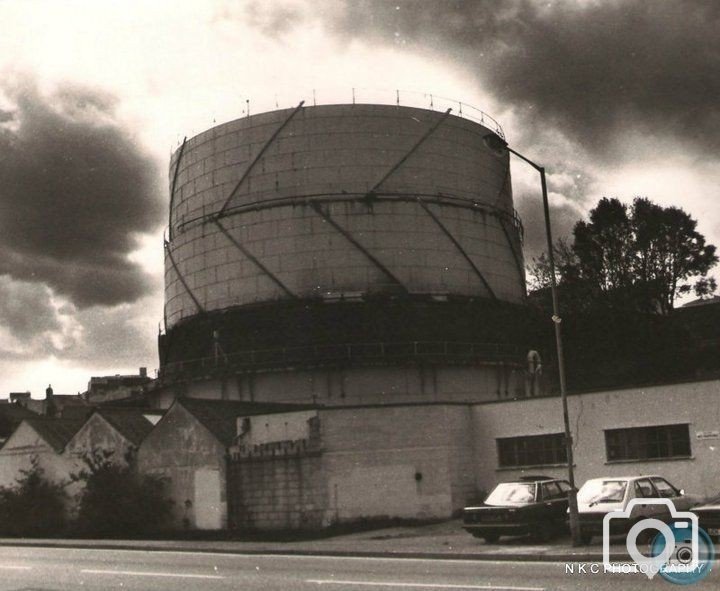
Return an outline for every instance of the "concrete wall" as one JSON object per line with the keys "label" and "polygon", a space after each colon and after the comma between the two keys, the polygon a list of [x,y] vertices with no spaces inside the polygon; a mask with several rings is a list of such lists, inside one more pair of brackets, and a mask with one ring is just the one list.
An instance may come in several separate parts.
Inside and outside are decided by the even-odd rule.
{"label": "concrete wall", "polygon": [[[251,444],[249,437],[243,438],[231,464],[230,494],[233,504],[233,523],[235,527],[256,529],[318,528],[332,524],[389,518],[427,519],[446,518],[476,497],[471,448],[472,413],[467,405],[420,405],[410,406],[319,409],[317,420],[313,419],[308,437],[300,440]],[[299,426],[309,424],[305,412],[284,415],[284,422],[296,419]],[[266,418],[259,416],[252,419],[261,422]]]}
{"label": "concrete wall", "polygon": [[309,437],[302,440],[275,442],[244,448],[230,463],[228,478],[229,485],[228,494],[230,503],[230,527],[243,530],[266,530],[319,529],[329,524],[326,482],[321,454],[316,440]]}
{"label": "concrete wall", "polygon": [[357,408],[320,411],[323,447],[323,459],[328,481],[328,493],[332,510],[341,522],[371,517],[439,518],[449,516],[464,505],[467,496],[471,496],[474,483],[469,449],[471,420],[468,407],[443,405]]}
{"label": "concrete wall", "polygon": [[[297,199],[294,203],[263,210],[244,209],[222,219],[229,233],[300,297],[337,297],[385,291],[394,287],[386,275],[302,199],[308,196],[363,196],[406,154],[440,116],[438,112],[400,107],[369,105],[338,105],[305,108],[286,126],[243,183],[230,205],[238,206],[275,199]],[[483,136],[491,131],[468,120],[450,116],[407,161],[382,184],[381,192],[406,195],[413,201],[376,201],[371,208],[355,201],[327,205],[327,212],[392,271],[412,293],[447,293],[488,297],[488,290],[450,240],[414,199],[416,195],[454,197],[467,207],[429,205],[471,257],[499,298],[519,303],[525,296],[520,236],[510,221],[513,210],[507,155],[498,156],[484,145]],[[169,248],[178,269],[206,311],[287,297],[286,293],[232,244],[214,223],[191,222],[218,211],[267,140],[292,112],[280,110],[222,124],[189,140],[180,159],[172,215],[173,238]],[[198,311],[167,255],[165,278],[168,327]],[[175,153],[170,164],[170,179],[174,175],[180,152]],[[505,230],[496,214],[506,216]]]}
{"label": "concrete wall", "polygon": [[149,396],[156,408],[168,408],[177,396],[196,398],[275,402],[296,402],[338,405],[345,404],[374,404],[416,402],[471,402],[521,397],[525,394],[525,371],[509,365],[487,364],[482,366],[436,366],[356,367],[329,369],[273,371],[241,374],[223,379],[205,380],[170,386],[153,391]]}
{"label": "concrete wall", "polygon": [[138,451],[138,468],[141,472],[168,477],[168,492],[174,503],[173,512],[174,526],[179,528],[202,529],[221,529],[227,526],[226,477],[226,448],[181,405],[176,403],[172,407],[144,440]]}
{"label": "concrete wall", "polygon": [[[689,493],[709,495],[720,492],[720,435],[711,439],[698,439],[698,432],[720,431],[720,381],[702,381],[698,382],[642,388],[634,388],[570,396],[568,400],[571,426],[573,431],[577,486],[593,477],[644,474],[659,474]],[[561,402],[559,398],[537,398],[514,402],[482,404],[473,407],[475,438],[475,462],[477,469],[477,487],[488,491],[499,481],[515,478],[523,473],[544,474],[566,478],[566,468],[561,466],[536,466],[523,470],[498,468],[497,438],[563,432]],[[689,424],[692,457],[688,459],[607,462],[604,430],[609,429],[660,425],[678,423]]]}

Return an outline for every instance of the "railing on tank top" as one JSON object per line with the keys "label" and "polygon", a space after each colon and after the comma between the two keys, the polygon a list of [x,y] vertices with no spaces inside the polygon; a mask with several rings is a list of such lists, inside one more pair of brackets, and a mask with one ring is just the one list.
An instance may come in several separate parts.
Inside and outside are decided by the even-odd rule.
{"label": "railing on tank top", "polygon": [[[441,112],[452,109],[451,114],[480,124],[505,139],[505,134],[499,122],[485,111],[466,102],[433,93],[396,89],[385,89],[336,87],[304,90],[296,92],[270,93],[264,95],[240,96],[234,106],[224,106],[222,112],[211,109],[212,116],[201,131],[240,118],[281,109],[294,108],[302,101],[306,107],[326,105],[390,105],[425,109]],[[196,136],[196,130],[191,124],[188,137]],[[176,147],[180,147],[182,140],[182,135],[177,135]],[[233,111],[225,113],[229,108]]]}

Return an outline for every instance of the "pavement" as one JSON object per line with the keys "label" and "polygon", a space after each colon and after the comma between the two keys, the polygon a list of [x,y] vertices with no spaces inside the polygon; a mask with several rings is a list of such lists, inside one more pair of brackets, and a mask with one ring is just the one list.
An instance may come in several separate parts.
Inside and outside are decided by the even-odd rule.
{"label": "pavement", "polygon": [[[547,543],[537,543],[527,537],[501,538],[497,543],[489,544],[473,537],[461,529],[460,519],[424,526],[401,526],[310,540],[280,542],[276,541],[244,541],[114,540],[0,539],[0,546],[60,548],[82,548],[188,552],[201,553],[304,555],[413,558],[503,561],[590,562],[602,562],[602,543],[598,537],[590,546],[572,547],[569,537],[560,537]],[[611,545],[611,559],[621,561],[629,561],[624,542]]]}

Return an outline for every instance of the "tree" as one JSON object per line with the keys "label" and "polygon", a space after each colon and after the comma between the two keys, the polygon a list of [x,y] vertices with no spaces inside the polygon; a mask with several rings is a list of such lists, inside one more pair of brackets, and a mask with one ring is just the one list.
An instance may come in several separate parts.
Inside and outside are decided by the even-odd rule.
{"label": "tree", "polygon": [[105,537],[132,537],[156,533],[167,523],[172,507],[172,501],[165,496],[165,480],[156,476],[139,474],[133,465],[131,452],[126,458],[126,462],[113,461],[113,452],[104,450],[96,450],[83,456],[86,469],[73,476],[74,480],[84,482],[85,486],[81,495],[77,521],[78,534]]}
{"label": "tree", "polygon": [[[591,212],[587,221],[578,221],[574,228],[572,245],[561,242],[556,245],[557,277],[563,296],[563,303],[572,309],[602,303],[612,306],[667,315],[673,308],[676,297],[694,290],[699,297],[707,297],[715,290],[715,281],[706,275],[718,260],[715,246],[706,243],[704,236],[697,231],[697,221],[679,207],[661,207],[645,198],[636,198],[630,207],[616,199],[602,198]],[[549,268],[546,255],[542,255],[530,265],[531,283],[542,289],[549,284]]]}
{"label": "tree", "polygon": [[63,485],[52,482],[47,479],[37,457],[32,457],[30,468],[22,470],[15,486],[0,489],[0,530],[4,535],[35,537],[63,534],[65,526],[65,494]]}

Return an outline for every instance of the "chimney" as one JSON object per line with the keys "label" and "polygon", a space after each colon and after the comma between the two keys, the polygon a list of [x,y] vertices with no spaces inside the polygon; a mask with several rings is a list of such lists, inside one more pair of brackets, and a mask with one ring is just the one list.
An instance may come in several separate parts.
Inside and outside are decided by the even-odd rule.
{"label": "chimney", "polygon": [[54,417],[57,411],[53,395],[54,393],[51,385],[49,385],[46,390],[45,409],[45,415],[49,417]]}
{"label": "chimney", "polygon": [[139,373],[140,377],[145,378],[147,377],[147,368],[145,367],[140,367],[139,369]]}

